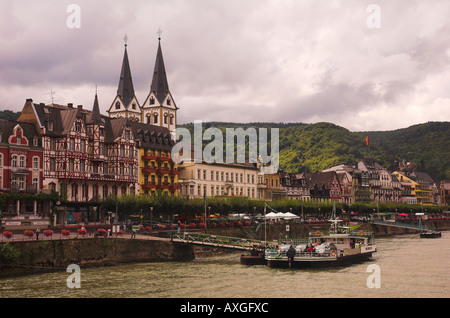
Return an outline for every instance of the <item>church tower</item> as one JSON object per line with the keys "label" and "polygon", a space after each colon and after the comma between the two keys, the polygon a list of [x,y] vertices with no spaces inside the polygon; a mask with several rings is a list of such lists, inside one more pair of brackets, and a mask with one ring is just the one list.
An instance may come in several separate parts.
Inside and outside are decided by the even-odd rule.
{"label": "church tower", "polygon": [[142,122],[168,128],[171,133],[174,133],[176,128],[177,119],[176,115],[178,108],[170,92],[165,68],[161,46],[161,31],[159,31],[158,46],[152,81],[150,88],[150,92],[141,107],[142,113]]}
{"label": "church tower", "polygon": [[122,117],[132,119],[140,122],[142,117],[141,112],[141,108],[135,94],[129,61],[127,51],[127,41],[128,37],[126,35],[124,39],[125,43],[124,55],[118,88],[116,96],[108,111],[109,117]]}

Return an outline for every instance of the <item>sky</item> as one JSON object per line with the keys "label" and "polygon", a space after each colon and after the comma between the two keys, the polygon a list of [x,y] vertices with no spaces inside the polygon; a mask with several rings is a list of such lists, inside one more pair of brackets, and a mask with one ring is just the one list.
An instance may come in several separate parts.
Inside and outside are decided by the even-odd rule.
{"label": "sky", "polygon": [[159,0],[96,1],[74,0],[1,0],[0,8],[0,110],[20,111],[28,97],[36,103],[73,103],[91,110],[97,88],[101,112],[105,114],[116,96],[124,50],[124,34],[128,36],[127,47],[137,100],[142,104],[149,92],[158,44],[157,30],[162,29],[161,42],[170,90],[178,108],[178,123],[189,123],[195,120],[245,123],[252,122],[316,123],[331,122],[353,131],[392,130],[430,121],[450,121],[450,0],[398,0],[394,1],[328,0]]}

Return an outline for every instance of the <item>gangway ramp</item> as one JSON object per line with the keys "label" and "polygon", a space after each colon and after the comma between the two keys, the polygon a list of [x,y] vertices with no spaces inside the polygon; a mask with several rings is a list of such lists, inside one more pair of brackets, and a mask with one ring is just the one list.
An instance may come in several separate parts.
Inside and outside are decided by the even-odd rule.
{"label": "gangway ramp", "polygon": [[392,222],[380,220],[378,220],[374,219],[376,220],[371,220],[368,222],[373,224],[380,225],[401,228],[411,229],[415,230],[420,231],[420,228],[418,224],[412,224],[397,222]]}
{"label": "gangway ramp", "polygon": [[208,246],[240,250],[250,250],[256,247],[257,249],[264,246],[264,241],[234,237],[222,236],[200,233],[191,233],[185,232],[183,233],[174,233],[172,237],[173,242],[178,242],[188,244]]}

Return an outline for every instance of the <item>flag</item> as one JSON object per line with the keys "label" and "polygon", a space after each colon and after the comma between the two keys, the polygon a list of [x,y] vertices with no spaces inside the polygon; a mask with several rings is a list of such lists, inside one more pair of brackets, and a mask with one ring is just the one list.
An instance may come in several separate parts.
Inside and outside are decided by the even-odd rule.
{"label": "flag", "polygon": [[369,136],[366,137],[366,143],[368,147],[369,145]]}

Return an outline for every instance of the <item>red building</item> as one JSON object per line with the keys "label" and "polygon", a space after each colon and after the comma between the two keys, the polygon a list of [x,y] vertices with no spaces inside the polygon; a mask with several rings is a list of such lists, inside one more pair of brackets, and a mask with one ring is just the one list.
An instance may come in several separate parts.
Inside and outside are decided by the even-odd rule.
{"label": "red building", "polygon": [[41,139],[34,125],[26,123],[14,121],[0,120],[0,193],[3,194],[4,204],[0,207],[5,225],[29,225],[44,226],[48,224],[48,220],[45,211],[49,211],[50,202],[43,200],[34,198],[34,195],[42,192],[44,175],[43,164],[43,149]]}

